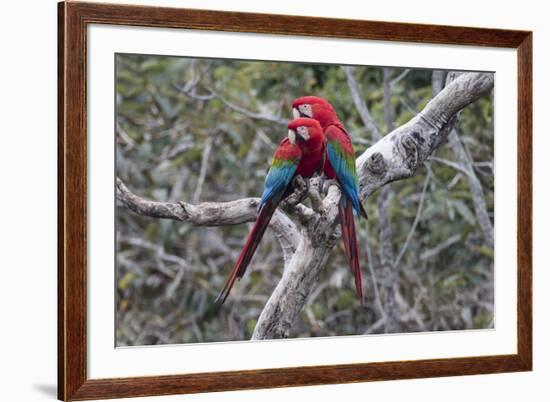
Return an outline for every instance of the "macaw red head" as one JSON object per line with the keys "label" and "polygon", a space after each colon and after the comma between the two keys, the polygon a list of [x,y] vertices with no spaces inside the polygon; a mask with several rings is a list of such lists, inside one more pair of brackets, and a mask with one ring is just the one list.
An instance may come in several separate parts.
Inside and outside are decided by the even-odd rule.
{"label": "macaw red head", "polygon": [[339,122],[336,112],[329,102],[322,98],[314,96],[304,96],[294,100],[292,104],[293,112],[293,117],[303,117],[312,118],[318,121],[323,128],[331,124]]}
{"label": "macaw red head", "polygon": [[324,135],[323,130],[318,121],[310,118],[296,118],[288,123],[288,137],[291,143],[301,147],[314,148],[324,143]]}

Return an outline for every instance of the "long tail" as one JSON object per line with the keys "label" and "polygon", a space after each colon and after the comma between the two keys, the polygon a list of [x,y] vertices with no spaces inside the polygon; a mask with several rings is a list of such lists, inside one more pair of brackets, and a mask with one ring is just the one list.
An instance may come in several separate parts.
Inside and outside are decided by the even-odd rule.
{"label": "long tail", "polygon": [[269,201],[260,209],[259,214],[243,248],[238,259],[233,267],[227,280],[222,290],[214,302],[223,304],[230,292],[236,280],[241,278],[244,274],[254,254],[277,207],[277,203]]}
{"label": "long tail", "polygon": [[340,219],[345,252],[353,275],[354,275],[357,296],[362,304],[363,302],[362,278],[359,260],[357,238],[352,204],[347,199],[343,199],[339,204]]}

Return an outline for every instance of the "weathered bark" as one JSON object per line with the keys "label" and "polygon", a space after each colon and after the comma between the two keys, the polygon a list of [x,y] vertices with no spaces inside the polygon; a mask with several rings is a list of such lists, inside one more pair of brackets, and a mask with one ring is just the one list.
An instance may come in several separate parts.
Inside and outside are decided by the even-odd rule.
{"label": "weathered bark", "polygon": [[467,171],[466,179],[467,179],[474,207],[474,211],[477,219],[478,224],[484,237],[485,245],[492,249],[494,246],[494,230],[493,225],[488,213],[483,188],[474,169],[474,162],[462,143],[456,130],[453,130],[449,136],[449,142],[455,154],[463,168]]}
{"label": "weathered bark", "polygon": [[442,70],[434,70],[432,74],[432,97],[434,97],[442,90],[445,85],[446,79],[446,72]]}
{"label": "weathered bark", "polygon": [[312,224],[302,230],[302,237],[297,249],[284,271],[283,276],[262,311],[251,339],[282,338],[288,337],[292,323],[302,308],[317,279],[329,253],[336,241],[335,229],[338,222],[338,210],[337,206],[340,198],[340,190],[335,186],[331,186],[323,202],[321,215]]}
{"label": "weathered bark", "polygon": [[367,149],[357,160],[357,166],[360,179],[361,193],[363,199],[389,182],[410,177],[414,174],[418,167],[441,143],[446,137],[446,126],[457,112],[479,98],[493,87],[493,75],[489,73],[467,73],[457,79],[450,84],[426,105],[423,111],[408,122],[395,130]]}

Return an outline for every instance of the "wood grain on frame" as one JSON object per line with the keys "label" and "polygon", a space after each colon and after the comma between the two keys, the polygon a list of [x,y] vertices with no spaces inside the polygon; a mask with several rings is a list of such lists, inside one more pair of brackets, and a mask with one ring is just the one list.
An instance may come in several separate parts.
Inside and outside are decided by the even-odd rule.
{"label": "wood grain on frame", "polygon": [[[58,4],[58,395],[60,400],[76,400],[205,392],[385,380],[522,371],[532,370],[532,99],[532,32],[520,31],[306,17],[104,4],[64,2]],[[518,292],[517,353],[509,355],[286,368],[162,376],[88,380],[87,375],[87,127],[86,71],[87,27],[89,23],[293,35],[515,48],[518,52],[518,225]]]}

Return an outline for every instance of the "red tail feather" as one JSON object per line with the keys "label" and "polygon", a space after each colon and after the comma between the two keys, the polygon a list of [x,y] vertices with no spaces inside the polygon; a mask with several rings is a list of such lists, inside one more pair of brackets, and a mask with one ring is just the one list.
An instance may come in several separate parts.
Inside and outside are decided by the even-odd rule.
{"label": "red tail feather", "polygon": [[339,204],[339,208],[343,241],[346,256],[350,265],[351,271],[355,278],[356,292],[359,299],[363,304],[362,280],[360,267],[357,241],[357,237],[352,205],[347,199],[345,207]]}
{"label": "red tail feather", "polygon": [[272,202],[267,202],[262,208],[250,233],[237,261],[232,269],[228,278],[222,290],[216,299],[216,302],[223,303],[229,294],[236,280],[241,278],[244,274],[262,238],[274,212],[277,206],[278,205]]}

